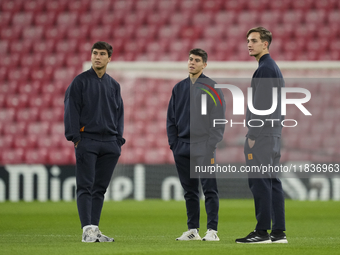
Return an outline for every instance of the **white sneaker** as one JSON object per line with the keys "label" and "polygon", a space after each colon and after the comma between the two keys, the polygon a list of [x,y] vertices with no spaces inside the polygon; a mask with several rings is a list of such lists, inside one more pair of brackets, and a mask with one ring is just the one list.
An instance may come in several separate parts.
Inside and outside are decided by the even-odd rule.
{"label": "white sneaker", "polygon": [[205,238],[204,236],[202,240],[203,241],[220,241],[219,237],[217,235],[217,231],[210,229],[206,232]]}
{"label": "white sneaker", "polygon": [[98,228],[98,232],[97,237],[100,243],[101,242],[114,242],[114,238],[112,238],[102,234],[102,233]]}
{"label": "white sneaker", "polygon": [[176,238],[176,240],[181,241],[199,240],[201,240],[201,238],[198,233],[197,229],[191,229],[183,233],[180,237]]}
{"label": "white sneaker", "polygon": [[98,230],[96,229],[91,228],[93,227],[88,227],[88,229],[87,227],[83,233],[82,238],[82,242],[92,243],[95,242],[99,242],[99,241],[97,237],[98,233]]}

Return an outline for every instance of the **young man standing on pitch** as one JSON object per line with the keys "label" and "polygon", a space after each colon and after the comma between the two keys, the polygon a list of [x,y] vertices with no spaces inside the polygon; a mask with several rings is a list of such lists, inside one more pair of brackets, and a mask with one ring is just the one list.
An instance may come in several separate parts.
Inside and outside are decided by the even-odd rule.
{"label": "young man standing on pitch", "polygon": [[[225,106],[223,94],[219,89],[214,89],[215,82],[203,74],[203,70],[207,65],[207,53],[201,49],[192,49],[189,53],[188,67],[189,77],[176,84],[173,89],[167,112],[167,132],[170,148],[173,152],[177,170],[181,184],[185,192],[184,197],[186,202],[188,230],[175,240],[182,241],[194,240],[213,241],[219,241],[217,234],[219,200],[216,179],[214,175],[210,175],[211,178],[191,178],[191,172],[194,165],[199,166],[213,165],[215,160],[215,151],[217,143],[223,139],[224,125],[219,125],[215,129],[213,126],[213,119],[225,119]],[[200,213],[199,180],[201,183],[205,199],[205,206],[207,214],[207,231],[205,237],[201,238],[198,234]],[[215,105],[212,98],[207,98],[206,103],[206,114],[202,114],[201,98],[207,94],[216,95],[219,99],[220,104]]]}
{"label": "young man standing on pitch", "polygon": [[[269,56],[269,47],[272,40],[272,33],[263,27],[257,27],[249,30],[247,34],[248,50],[250,56],[254,56],[259,63],[258,68],[253,75],[251,84],[252,90],[252,103],[255,109],[264,111],[270,109],[273,103],[273,90],[277,89],[278,102],[276,110],[272,113],[268,115],[258,115],[251,112],[248,106],[246,117],[248,128],[244,149],[247,166],[278,166],[280,158],[280,142],[282,128],[281,123],[283,117],[281,114],[281,89],[284,85],[283,77],[279,68],[273,59]],[[254,198],[257,223],[255,230],[244,238],[236,239],[236,243],[287,243],[285,232],[285,222],[284,193],[282,187],[281,182],[274,173],[260,174],[262,173],[248,173],[248,180],[249,186]],[[269,235],[266,230],[272,230]],[[265,121],[267,120],[276,120],[274,121]]]}
{"label": "young man standing on pitch", "polygon": [[108,186],[119,157],[121,153],[121,146],[126,142],[123,137],[124,119],[123,103],[120,91],[120,84],[106,73],[107,64],[110,62],[112,53],[112,46],[105,42],[97,42],[92,46],[91,53],[92,68],[76,76],[68,88],[65,95],[65,111],[64,115],[65,133],[66,138],[74,143],[76,159],[76,166],[77,204],[79,217],[83,231],[82,242],[112,242],[115,240],[102,234],[98,227],[99,223],[104,199],[104,195]]}

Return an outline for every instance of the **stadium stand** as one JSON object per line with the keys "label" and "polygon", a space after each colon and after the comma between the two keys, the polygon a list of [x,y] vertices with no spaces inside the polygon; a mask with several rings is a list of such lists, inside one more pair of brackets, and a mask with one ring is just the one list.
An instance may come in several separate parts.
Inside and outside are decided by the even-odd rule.
{"label": "stadium stand", "polygon": [[[90,48],[95,41],[106,40],[114,46],[112,60],[129,61],[139,60],[154,61],[173,61],[186,60],[188,51],[195,43],[209,52],[209,61],[253,61],[244,50],[245,33],[251,27],[262,25],[273,31],[275,44],[270,52],[275,60],[340,60],[339,30],[340,26],[340,2],[336,0],[289,0],[281,1],[259,0],[255,1],[235,0],[224,1],[218,0],[187,0],[158,1],[154,0],[103,0],[99,1],[81,0],[70,1],[66,0],[2,0],[0,4],[0,50],[2,57],[0,64],[0,164],[15,163],[72,164],[75,162],[71,143],[64,142],[63,127],[63,98],[65,90],[75,76],[82,71],[82,63],[90,59]],[[165,121],[166,110],[172,86],[178,81],[160,81],[167,86],[156,86],[153,80],[144,79],[139,81],[134,102],[125,101],[126,109],[126,116],[134,126],[133,133],[126,126],[126,137],[128,142],[123,149],[130,152],[122,155],[121,162],[126,164],[141,163],[153,164],[166,163],[174,163],[166,142]],[[286,159],[303,159],[312,157],[307,152],[287,151],[291,149],[312,150],[314,144],[330,148],[324,152],[327,161],[339,156],[338,143],[331,138],[320,139],[318,134],[338,132],[333,121],[325,125],[306,126],[302,128],[301,135],[285,130],[288,138],[284,142],[287,152]],[[315,104],[310,106],[322,115],[327,105],[327,119],[339,119],[339,93],[328,93],[328,100],[322,99],[322,107],[317,105],[318,99],[314,100]],[[234,140],[231,132],[225,136],[225,142],[229,147],[223,149],[228,156],[226,160],[232,162],[243,162],[243,157],[240,142]],[[306,143],[306,136],[315,137]]]}

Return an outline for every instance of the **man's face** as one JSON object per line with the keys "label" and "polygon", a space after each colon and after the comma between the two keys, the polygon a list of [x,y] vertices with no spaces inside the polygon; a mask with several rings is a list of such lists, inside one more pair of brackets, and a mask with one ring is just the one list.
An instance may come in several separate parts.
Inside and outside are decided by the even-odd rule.
{"label": "man's face", "polygon": [[91,60],[93,68],[99,70],[105,68],[110,61],[111,59],[112,58],[108,56],[108,54],[107,50],[105,50],[93,49],[91,57]]}
{"label": "man's face", "polygon": [[194,75],[199,73],[203,71],[203,70],[207,65],[207,63],[204,63],[202,58],[203,57],[192,54],[190,54],[188,61],[188,68],[189,74],[190,74]]}
{"label": "man's face", "polygon": [[247,37],[249,55],[251,56],[255,56],[255,57],[262,54],[267,48],[268,44],[268,42],[264,41],[263,43],[260,38],[260,33],[258,32],[254,32],[250,34],[249,33],[248,39]]}

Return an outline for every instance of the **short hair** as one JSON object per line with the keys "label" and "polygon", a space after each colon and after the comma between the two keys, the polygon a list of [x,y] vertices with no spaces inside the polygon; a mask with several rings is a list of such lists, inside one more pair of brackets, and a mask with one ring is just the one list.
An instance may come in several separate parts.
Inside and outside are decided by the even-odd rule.
{"label": "short hair", "polygon": [[202,57],[203,62],[205,63],[207,62],[208,56],[207,52],[202,49],[198,48],[193,48],[195,49],[191,49],[189,52],[189,57],[191,54],[196,55]]}
{"label": "short hair", "polygon": [[260,34],[260,38],[262,42],[267,41],[268,43],[268,50],[269,48],[269,47],[272,41],[272,33],[270,31],[263,27],[257,27],[250,29],[247,33],[247,39],[249,35],[254,32],[258,32]]}
{"label": "short hair", "polygon": [[113,49],[111,45],[106,42],[102,41],[97,41],[99,42],[94,43],[91,50],[91,54],[93,51],[93,49],[103,50],[107,50],[108,56],[109,57],[111,57],[113,52]]}

